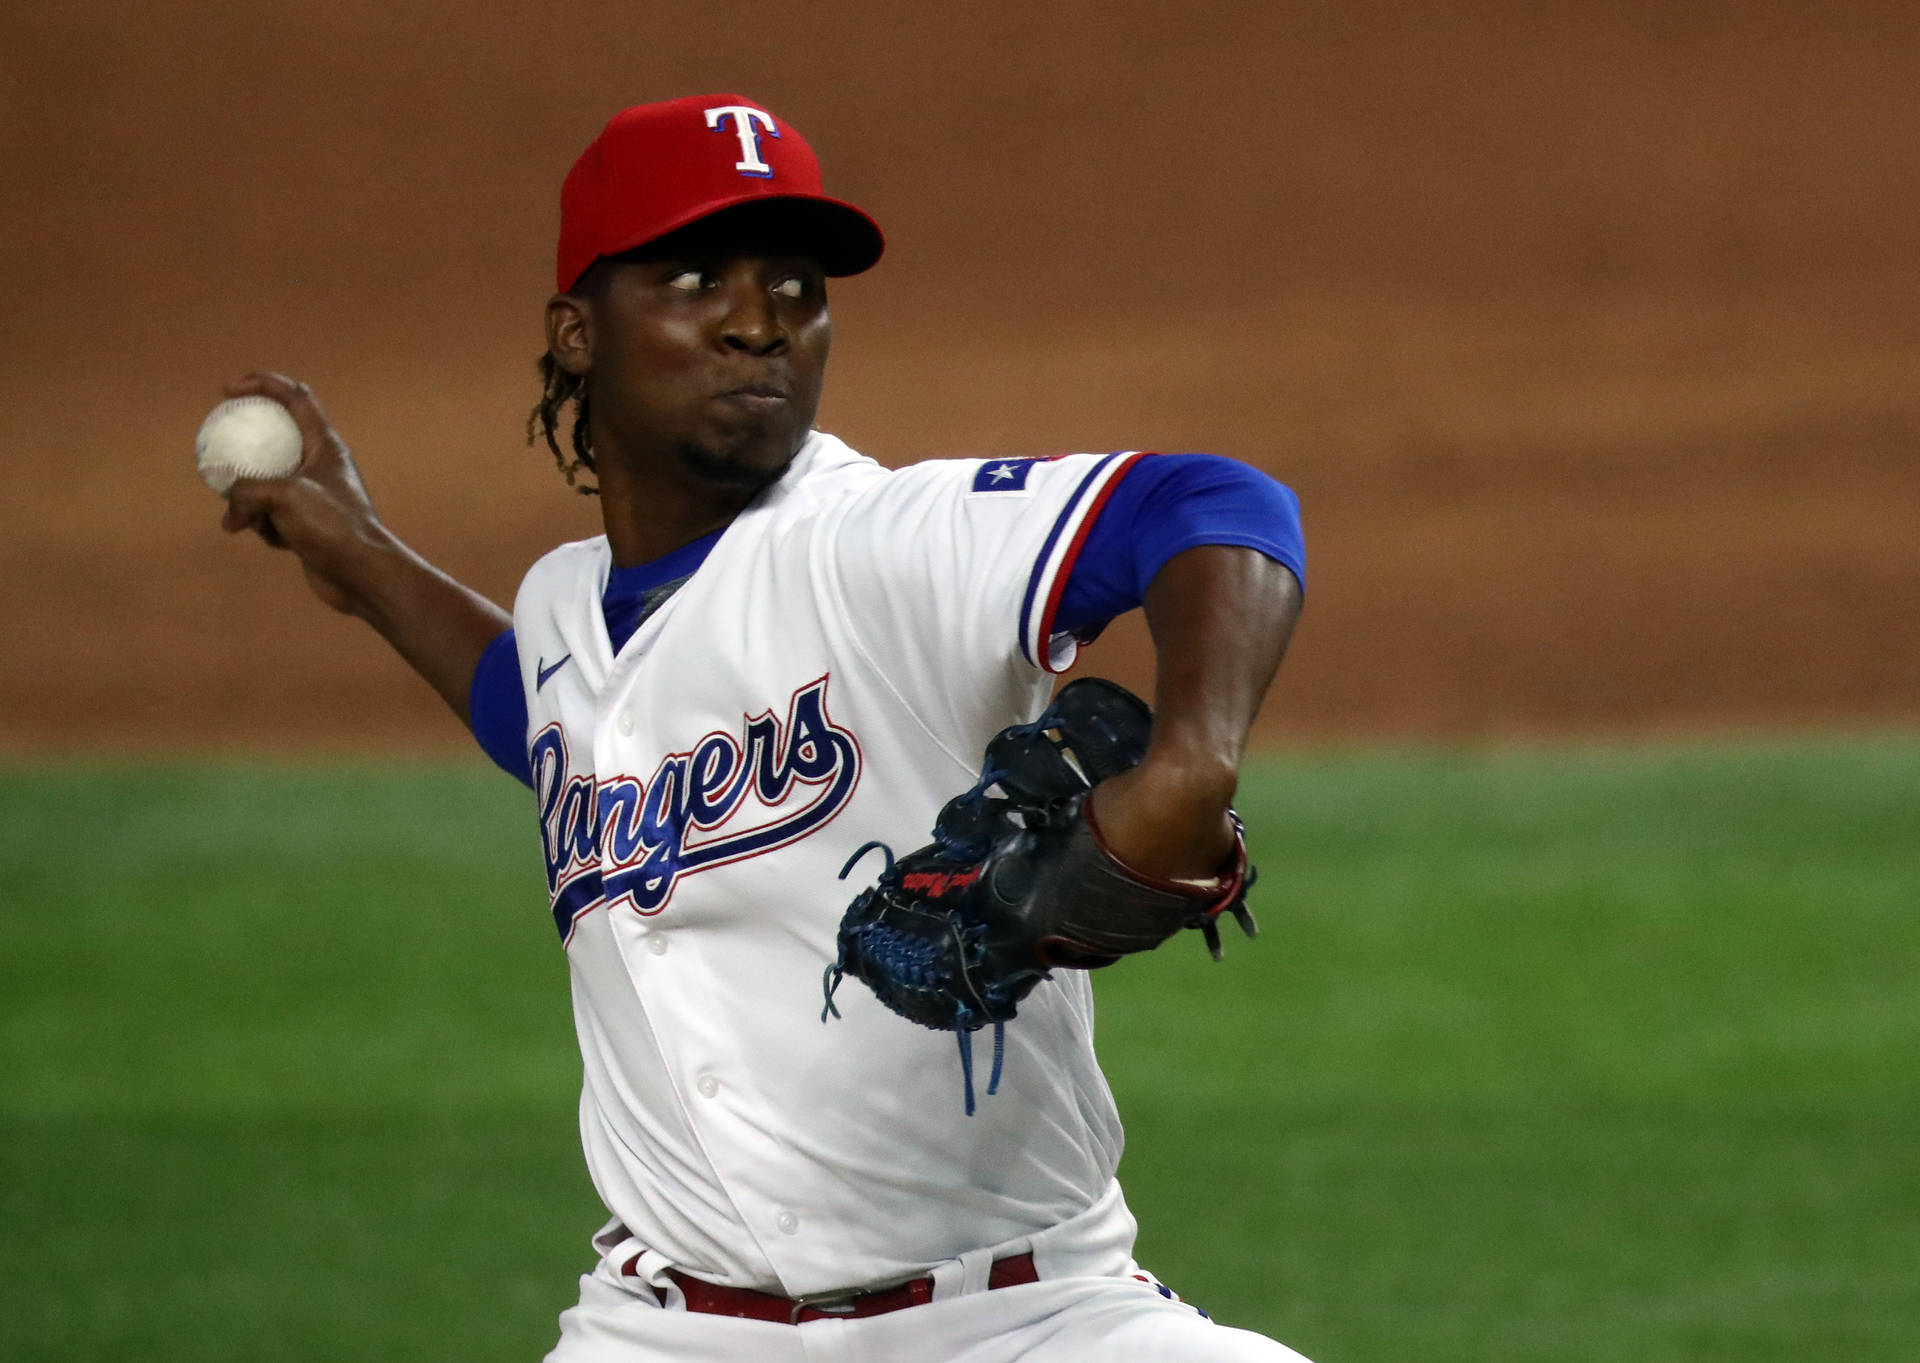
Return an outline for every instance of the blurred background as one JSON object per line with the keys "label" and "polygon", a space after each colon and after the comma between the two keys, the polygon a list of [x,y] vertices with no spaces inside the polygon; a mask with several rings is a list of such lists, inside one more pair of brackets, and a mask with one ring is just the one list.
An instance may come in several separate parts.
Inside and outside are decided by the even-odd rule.
{"label": "blurred background", "polygon": [[[577,1068],[522,795],[480,768],[460,727],[369,631],[314,604],[290,561],[221,533],[189,448],[224,379],[265,366],[311,382],[355,452],[385,518],[422,553],[503,602],[547,546],[597,532],[597,514],[524,439],[564,169],[616,108],[684,93],[740,91],[793,121],[822,154],[829,189],[871,210],[890,237],[880,268],[834,286],[837,343],[820,424],[882,460],[1127,448],[1219,451],[1259,464],[1302,495],[1310,555],[1310,607],[1267,711],[1243,803],[1263,842],[1270,936],[1211,975],[1169,963],[1103,980],[1103,1052],[1136,1137],[1126,1173],[1149,1264],[1191,1298],[1321,1358],[1909,1358],[1920,1327],[1920,1093],[1920,627],[1920,13],[1886,4],[1038,4],[785,6],[74,3],[0,16],[0,310],[0,1130],[0,1357],[539,1356],[596,1218],[570,1130]],[[1143,682],[1143,634],[1121,626],[1086,656],[1091,669]],[[1228,1148],[1194,1151],[1196,1113]]]}
{"label": "blurred background", "polygon": [[1207,449],[1259,463],[1302,493],[1312,551],[1312,606],[1269,717],[1271,735],[1327,738],[1908,722],[1920,715],[1920,384],[1920,106],[1912,99],[1920,23],[1906,6],[1700,5],[986,5],[940,17],[915,6],[836,4],[726,17],[644,5],[80,4],[8,14],[2,143],[8,184],[0,536],[6,581],[0,739],[9,749],[461,747],[459,730],[368,631],[313,610],[291,565],[216,533],[218,504],[191,474],[191,435],[229,375],[270,366],[310,381],[357,452],[384,514],[420,550],[504,601],[544,547],[595,530],[595,514],[524,441],[564,169],[615,108],[663,95],[739,89],[787,115],[821,151],[831,188],[871,209],[890,235],[884,267],[834,287],[838,342],[821,424],[883,460],[1114,448]]}

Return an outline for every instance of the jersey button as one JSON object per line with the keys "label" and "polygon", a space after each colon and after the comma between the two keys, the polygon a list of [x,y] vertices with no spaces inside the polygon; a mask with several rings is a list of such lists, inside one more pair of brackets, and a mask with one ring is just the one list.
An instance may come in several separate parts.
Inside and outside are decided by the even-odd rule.
{"label": "jersey button", "polygon": [[788,1235],[796,1235],[799,1225],[798,1216],[792,1210],[781,1210],[776,1219],[776,1225],[781,1232]]}
{"label": "jersey button", "polygon": [[622,736],[630,736],[634,730],[634,721],[630,712],[622,712],[618,718],[616,727]]}
{"label": "jersey button", "polygon": [[696,1085],[698,1091],[703,1097],[712,1098],[716,1095],[719,1089],[719,1084],[716,1078],[710,1074],[703,1074],[698,1079]]}
{"label": "jersey button", "polygon": [[669,944],[667,938],[661,934],[657,932],[650,934],[647,947],[653,955],[662,956],[667,953]]}

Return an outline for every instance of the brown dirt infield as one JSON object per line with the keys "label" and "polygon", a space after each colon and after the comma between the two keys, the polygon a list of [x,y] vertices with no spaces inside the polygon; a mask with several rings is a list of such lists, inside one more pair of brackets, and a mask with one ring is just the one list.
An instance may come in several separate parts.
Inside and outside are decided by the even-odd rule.
{"label": "brown dirt infield", "polygon": [[[1920,475],[1920,19],[1896,7],[1630,6],[1572,20],[1522,5],[1225,7],[1200,26],[1160,8],[998,6],[938,20],[885,5],[837,5],[740,38],[718,12],[688,22],[618,6],[568,6],[573,38],[530,34],[520,6],[128,7],[95,3],[5,18],[0,42],[13,56],[0,135],[9,181],[0,474],[0,753],[156,749],[421,751],[463,744],[456,725],[367,631],[314,605],[288,561],[216,533],[218,503],[191,475],[191,432],[228,374],[275,366],[313,382],[349,439],[390,522],[423,552],[502,600],[541,549],[595,528],[540,456],[520,447],[560,175],[575,149],[622,103],[701,90],[748,90],[807,130],[838,189],[872,209],[891,236],[882,268],[835,290],[838,341],[822,424],[884,460],[1087,448],[1213,449],[1261,463],[1301,492],[1311,547],[1310,609],[1262,730],[1278,741],[1916,723],[1920,713]],[[1098,670],[1143,677],[1139,632],[1120,628],[1090,656]]]}

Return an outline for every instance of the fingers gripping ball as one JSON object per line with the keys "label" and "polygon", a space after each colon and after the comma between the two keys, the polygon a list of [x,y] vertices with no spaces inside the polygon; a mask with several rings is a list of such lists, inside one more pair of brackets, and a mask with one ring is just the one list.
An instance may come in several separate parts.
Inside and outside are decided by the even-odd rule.
{"label": "fingers gripping ball", "polygon": [[[1184,928],[1199,928],[1216,960],[1221,956],[1216,918],[1228,911],[1250,937],[1256,930],[1244,896],[1253,879],[1236,816],[1236,848],[1228,870],[1208,882],[1164,881],[1126,867],[1105,845],[1087,801],[1094,786],[1139,764],[1151,735],[1152,713],[1140,699],[1113,683],[1089,677],[1067,685],[1035,722],[1005,729],[989,743],[978,783],[942,808],[931,844],[895,861],[890,854],[878,883],[851,902],[838,931],[838,958],[825,975],[826,1017],[835,1014],[834,994],[845,975],[860,978],[889,1009],[922,1026],[957,1033],[968,1114],[974,1110],[970,1035],[991,1022],[995,1027],[995,1061],[987,1092],[997,1089],[1005,1023],[1015,1017],[1019,1003],[1053,968],[1098,968],[1154,947]],[[842,871],[843,876],[876,844],[867,844]]]}
{"label": "fingers gripping ball", "polygon": [[196,463],[202,479],[216,492],[225,497],[236,480],[243,478],[280,478],[292,474],[300,464],[302,435],[288,410],[272,398],[255,395],[230,399],[215,406],[201,425],[195,440]]}

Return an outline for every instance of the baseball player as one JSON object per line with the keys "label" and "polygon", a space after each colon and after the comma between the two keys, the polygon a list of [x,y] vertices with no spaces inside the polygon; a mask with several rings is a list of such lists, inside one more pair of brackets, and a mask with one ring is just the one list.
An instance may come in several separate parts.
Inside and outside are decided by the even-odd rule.
{"label": "baseball player", "polygon": [[1232,796],[1247,734],[1300,611],[1303,556],[1293,495],[1263,475],[1225,458],[1122,453],[926,462],[891,471],[813,427],[832,333],[825,282],[875,265],[884,240],[867,214],[824,193],[815,155],[793,126],[747,98],[725,94],[634,107],[615,116],[579,158],[562,187],[556,290],[546,307],[545,393],[531,423],[573,480],[597,489],[606,533],[550,552],[526,574],[511,617],[410,552],[377,518],[345,447],[304,385],[257,373],[229,388],[284,402],[304,435],[302,465],[291,478],[237,483],[223,524],[292,550],[322,601],[371,622],[533,795],[553,923],[568,960],[584,1072],[579,1127],[592,1179],[610,1214],[550,1359],[571,1363],[683,1360],[1280,1360],[1300,1357],[1276,1342],[1213,1323],[1132,1261],[1135,1226],[1116,1180],[1122,1129],[1094,1054],[1089,970],[1031,971],[986,1086],[961,1071],[952,1034],[910,1024],[863,986],[839,987],[823,1025],[822,974],[848,961],[836,935],[860,883],[840,878],[863,848],[915,849],[955,794],[982,783],[982,751],[1023,720],[1071,727],[1048,702],[1054,676],[1109,619],[1143,605],[1156,647],[1156,718],[1133,764],[1085,777],[1072,826],[1116,886],[1220,909],[1245,880]]}

